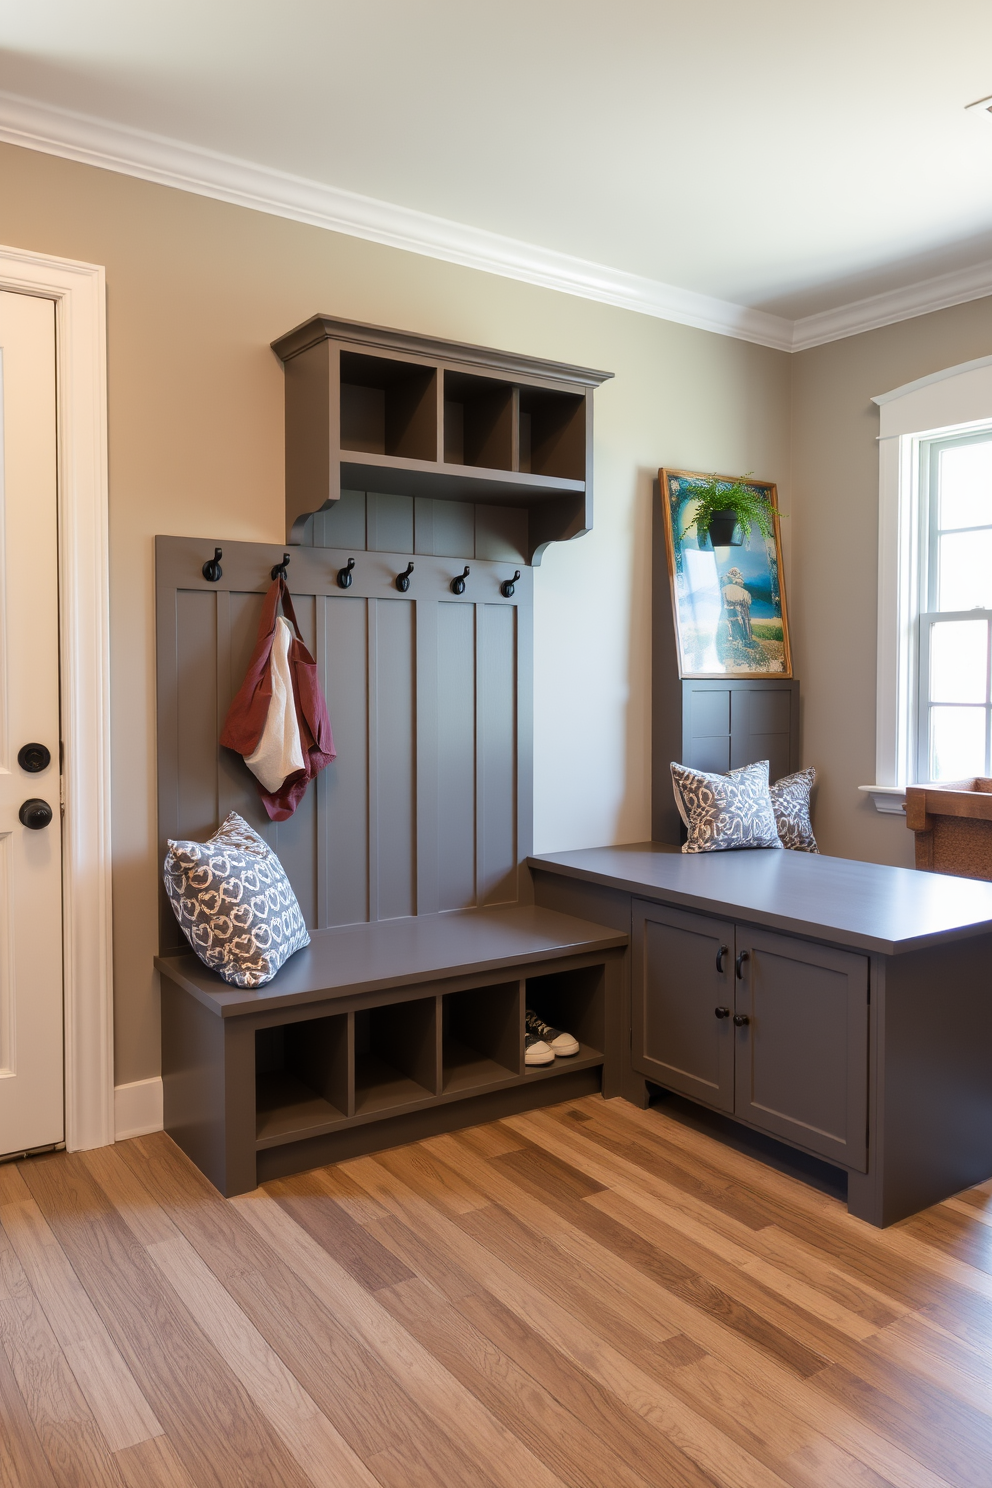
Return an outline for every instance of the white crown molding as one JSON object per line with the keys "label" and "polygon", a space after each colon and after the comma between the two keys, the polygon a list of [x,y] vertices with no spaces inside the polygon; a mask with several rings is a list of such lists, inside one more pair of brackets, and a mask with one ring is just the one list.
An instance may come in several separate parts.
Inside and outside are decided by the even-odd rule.
{"label": "white crown molding", "polygon": [[792,324],[784,318],[407,208],[157,136],[0,93],[0,140],[379,243],[618,306],[636,312],[781,349],[791,345]]}
{"label": "white crown molding", "polygon": [[796,352],[992,293],[992,261],[796,320],[703,294],[398,205],[382,201],[175,140],[0,92],[0,141],[24,147],[337,232],[776,349]]}
{"label": "white crown molding", "polygon": [[938,276],[797,320],[794,324],[792,349],[798,351],[905,320],[992,294],[992,260]]}

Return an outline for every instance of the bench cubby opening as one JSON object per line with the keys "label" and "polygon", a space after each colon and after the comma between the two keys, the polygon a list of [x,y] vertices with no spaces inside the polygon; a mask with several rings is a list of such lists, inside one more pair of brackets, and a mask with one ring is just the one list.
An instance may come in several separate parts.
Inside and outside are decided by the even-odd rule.
{"label": "bench cubby opening", "polygon": [[[585,1060],[601,1058],[606,1043],[606,990],[603,966],[589,966],[530,977],[525,982],[526,1008],[535,1011],[544,1022],[573,1034],[580,1044],[578,1054],[555,1061],[556,1069]],[[538,1066],[531,1073],[540,1073],[542,1068]]]}
{"label": "bench cubby opening", "polygon": [[447,994],[442,997],[442,1093],[472,1092],[517,1076],[521,1073],[522,1036],[521,983],[515,980],[498,985],[475,988]]}
{"label": "bench cubby opening", "polygon": [[437,460],[437,369],[391,359],[343,351],[341,355],[340,417],[341,448],[352,451],[422,460]]}
{"label": "bench cubby opening", "polygon": [[261,1028],[255,1031],[255,1075],[256,1141],[265,1144],[293,1139],[302,1131],[325,1129],[349,1117],[353,1103],[350,1093],[351,1067],[349,1018],[341,1014],[280,1026]]}
{"label": "bench cubby opening", "polygon": [[431,1098],[438,1093],[436,998],[432,997],[359,1010],[354,1014],[355,1066],[355,1114],[361,1116],[411,1105]]}

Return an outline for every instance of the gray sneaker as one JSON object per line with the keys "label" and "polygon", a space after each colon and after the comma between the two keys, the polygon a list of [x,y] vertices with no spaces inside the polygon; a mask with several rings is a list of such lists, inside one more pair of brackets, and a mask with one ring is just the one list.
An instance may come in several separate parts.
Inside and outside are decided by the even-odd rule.
{"label": "gray sneaker", "polygon": [[528,1031],[525,1035],[525,1065],[530,1066],[547,1065],[553,1063],[556,1055],[550,1046],[536,1035]]}
{"label": "gray sneaker", "polygon": [[553,1027],[541,1020],[533,1010],[527,1010],[525,1022],[528,1037],[543,1041],[557,1058],[573,1056],[579,1052],[580,1045],[573,1035]]}

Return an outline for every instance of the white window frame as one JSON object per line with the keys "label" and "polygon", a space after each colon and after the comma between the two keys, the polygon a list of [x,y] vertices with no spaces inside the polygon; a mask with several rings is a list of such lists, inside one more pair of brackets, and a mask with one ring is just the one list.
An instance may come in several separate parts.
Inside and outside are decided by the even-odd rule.
{"label": "white window frame", "polygon": [[921,501],[921,445],[928,440],[992,429],[992,359],[990,355],[940,371],[873,398],[880,410],[879,459],[878,601],[875,783],[859,788],[871,794],[877,810],[902,816],[906,785],[917,780],[918,621],[919,617]]}

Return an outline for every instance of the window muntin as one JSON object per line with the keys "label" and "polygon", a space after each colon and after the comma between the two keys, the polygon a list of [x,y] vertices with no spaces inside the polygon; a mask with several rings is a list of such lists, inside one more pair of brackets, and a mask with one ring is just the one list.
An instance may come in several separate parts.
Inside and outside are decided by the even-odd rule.
{"label": "window muntin", "polygon": [[976,434],[924,441],[921,445],[921,513],[924,518],[919,629],[918,779],[949,780],[992,774],[992,428]]}

